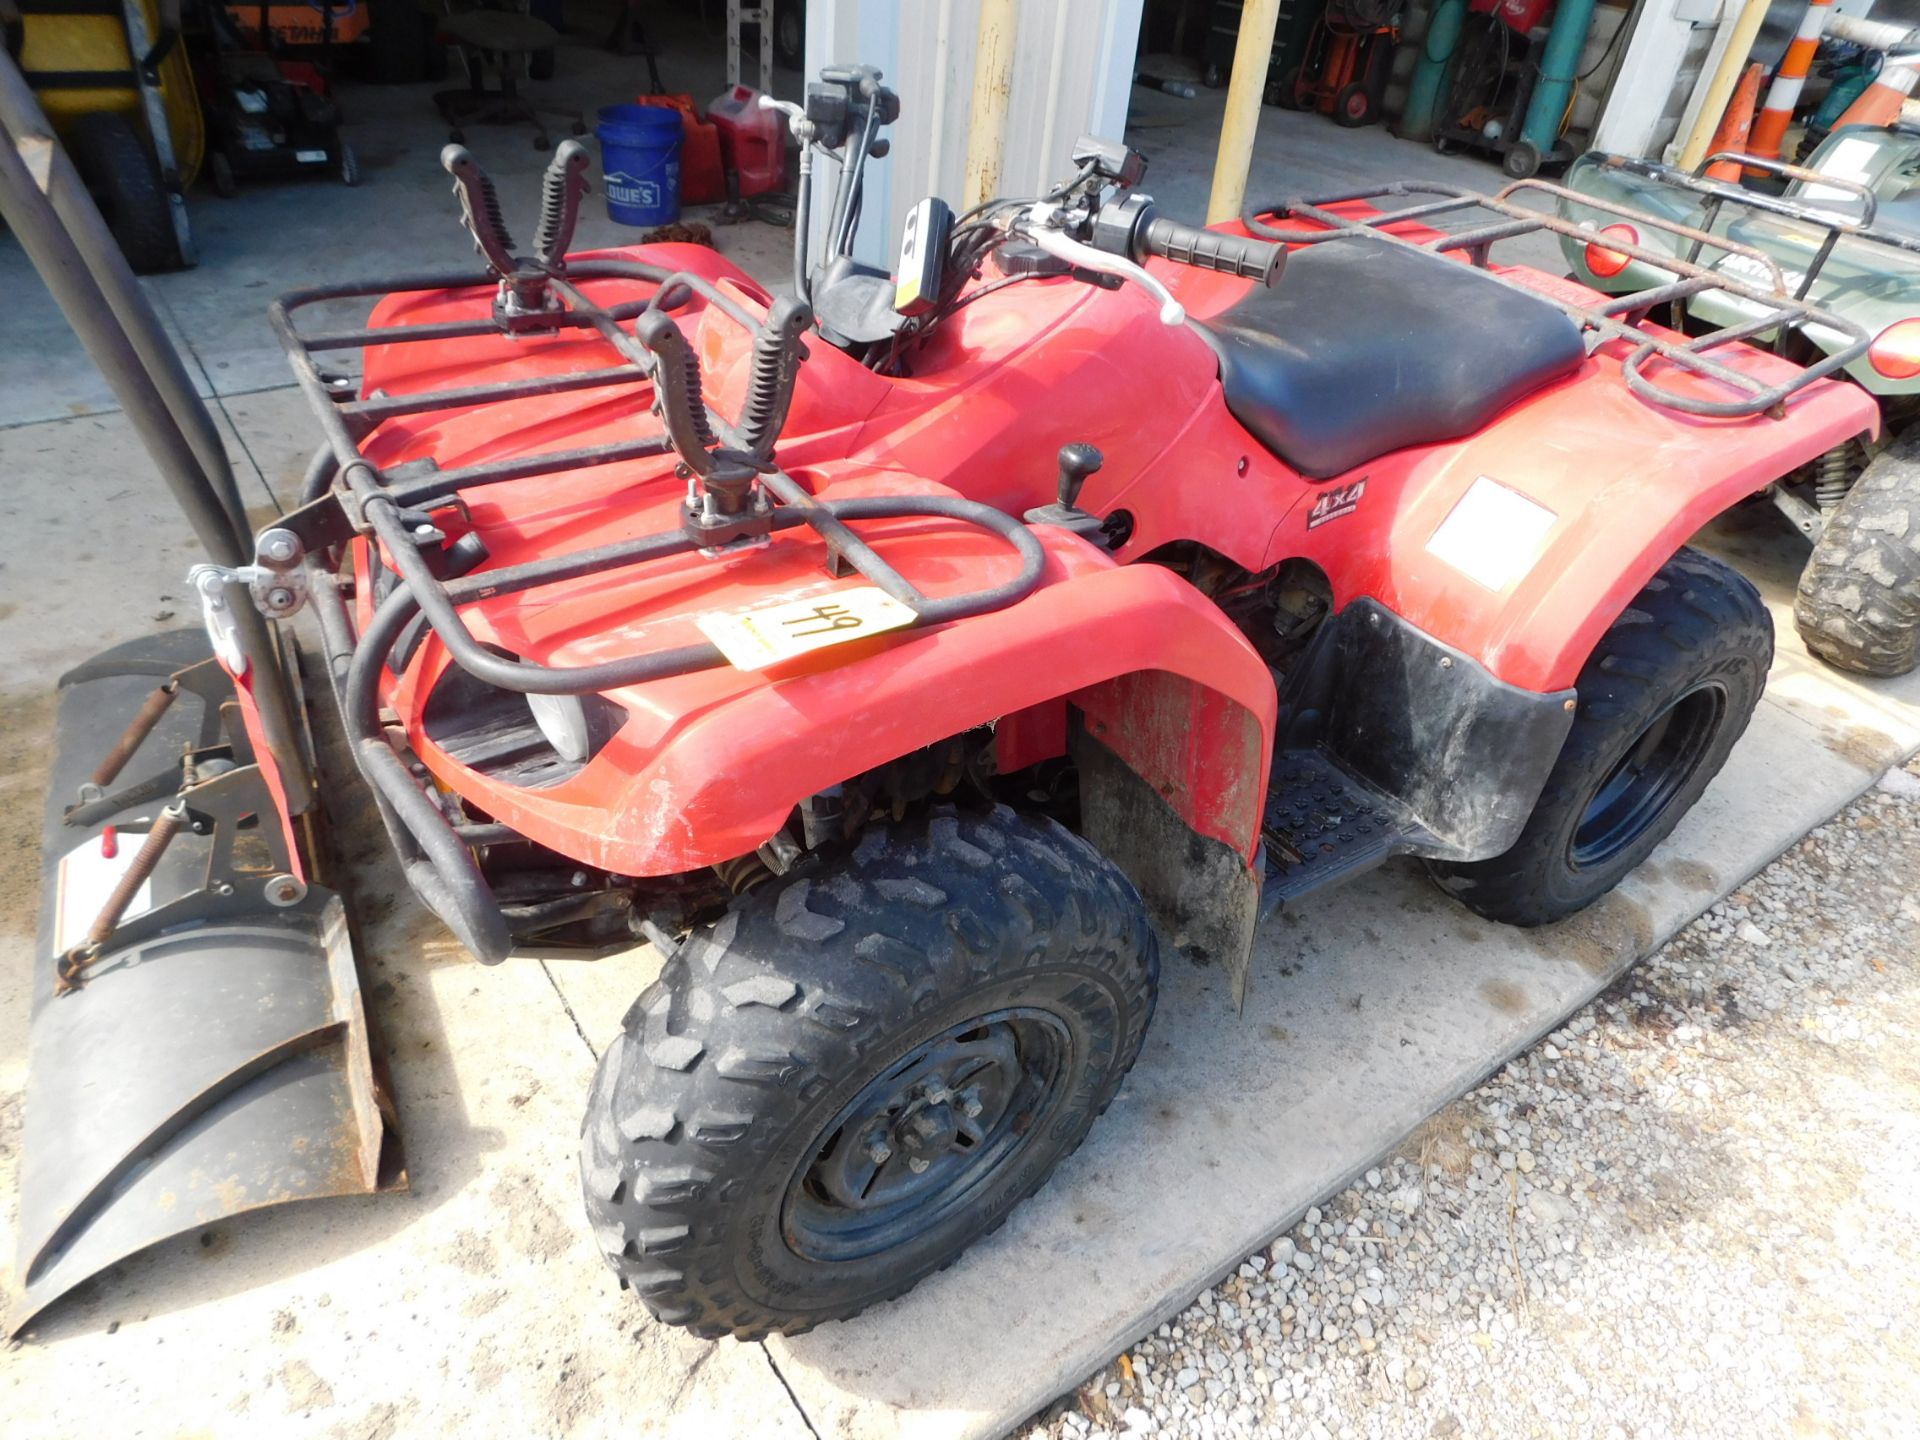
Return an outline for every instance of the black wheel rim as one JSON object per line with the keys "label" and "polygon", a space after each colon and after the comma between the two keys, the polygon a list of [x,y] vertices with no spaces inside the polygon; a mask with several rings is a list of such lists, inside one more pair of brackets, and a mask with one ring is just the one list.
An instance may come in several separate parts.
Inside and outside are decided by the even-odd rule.
{"label": "black wheel rim", "polygon": [[818,1262],[862,1259],[906,1244],[966,1208],[1027,1152],[1065,1098],[1073,1041],[1059,1016],[1033,1009],[1007,1009],[965,1021],[924,1042],[873,1078],[832,1120],[788,1187],[782,1210],[782,1233],[793,1253]]}
{"label": "black wheel rim", "polygon": [[1650,722],[1615,762],[1588,801],[1571,839],[1570,857],[1575,869],[1605,864],[1629,848],[1656,823],[1701,764],[1722,724],[1727,702],[1723,687],[1707,683],[1681,695]]}

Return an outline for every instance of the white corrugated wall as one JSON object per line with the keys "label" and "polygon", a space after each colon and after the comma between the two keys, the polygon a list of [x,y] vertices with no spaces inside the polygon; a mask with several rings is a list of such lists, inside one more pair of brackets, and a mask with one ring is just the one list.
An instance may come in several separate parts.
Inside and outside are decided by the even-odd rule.
{"label": "white corrugated wall", "polygon": [[[807,73],[812,76],[829,63],[865,63],[879,66],[902,102],[901,119],[891,132],[892,152],[868,169],[868,191],[856,253],[876,265],[890,263],[906,212],[927,194],[937,194],[958,206],[962,192],[979,16],[979,0],[807,0]],[[1005,195],[1036,194],[1064,173],[1073,139],[1088,132],[1119,139],[1124,129],[1143,0],[1020,0],[1012,90],[999,189]]]}

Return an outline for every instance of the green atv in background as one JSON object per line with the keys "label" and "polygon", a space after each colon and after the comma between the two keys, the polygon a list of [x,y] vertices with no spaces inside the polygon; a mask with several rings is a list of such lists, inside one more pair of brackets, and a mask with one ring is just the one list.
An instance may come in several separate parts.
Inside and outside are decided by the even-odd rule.
{"label": "green atv in background", "polygon": [[[1677,278],[1656,263],[1663,254],[1693,260],[1757,285],[1780,289],[1857,323],[1875,338],[1867,351],[1845,367],[1845,374],[1880,401],[1884,425],[1876,445],[1847,442],[1769,491],[1775,505],[1815,543],[1796,596],[1795,621],[1809,649],[1840,669],[1878,676],[1906,673],[1920,660],[1920,128],[1852,126],[1833,132],[1801,167],[1732,154],[1714,155],[1695,172],[1593,151],[1570,168],[1561,211],[1595,234],[1593,241],[1561,240],[1575,279],[1607,293],[1641,292]],[[1787,334],[1766,333],[1761,311],[1727,291],[1673,294],[1676,328],[1768,342],[1804,363],[1845,348],[1852,338],[1811,325]],[[1727,160],[1786,184],[1778,196],[1706,176],[1708,167]],[[1690,239],[1650,224],[1635,226],[1637,214],[1695,231]]]}

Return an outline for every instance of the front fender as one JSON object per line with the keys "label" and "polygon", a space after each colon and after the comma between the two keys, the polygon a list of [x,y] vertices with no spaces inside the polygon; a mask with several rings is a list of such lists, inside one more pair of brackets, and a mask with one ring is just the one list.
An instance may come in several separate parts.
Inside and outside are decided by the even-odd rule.
{"label": "front fender", "polygon": [[[1225,843],[1249,865],[1258,846],[1259,807],[1278,703],[1268,670],[1230,621],[1179,576],[1155,566],[1121,567],[1074,536],[1041,528],[1051,559],[1041,588],[1007,609],[920,632],[910,631],[848,663],[772,678],[724,670],[705,672],[698,700],[672,717],[659,712],[669,681],[619,697],[638,718],[588,771],[558,791],[494,791],[481,796],[491,813],[527,836],[585,864],[634,877],[686,872],[747,854],[772,837],[800,801],[888,761],[965,730],[1051,705],[1099,708],[1113,698],[1101,687],[1121,676],[1148,671],[1192,690],[1198,715],[1181,747],[1160,736],[1155,748],[1115,735],[1114,748],[1146,775],[1197,833]],[[1254,738],[1209,768],[1191,754],[1227,725]],[[421,757],[438,772],[450,762],[419,736]],[[445,777],[464,793],[476,790],[472,775]]]}

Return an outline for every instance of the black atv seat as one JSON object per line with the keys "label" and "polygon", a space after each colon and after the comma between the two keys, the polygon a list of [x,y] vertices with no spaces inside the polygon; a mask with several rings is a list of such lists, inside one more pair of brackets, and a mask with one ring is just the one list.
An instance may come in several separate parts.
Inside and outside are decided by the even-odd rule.
{"label": "black atv seat", "polygon": [[1326,242],[1292,252],[1276,288],[1256,288],[1234,308],[1202,325],[1219,357],[1226,407],[1258,440],[1308,478],[1329,478],[1392,450],[1471,435],[1524,396],[1577,367],[1585,354],[1579,327],[1545,299],[1516,291],[1466,264],[1390,242],[1355,238]]}

